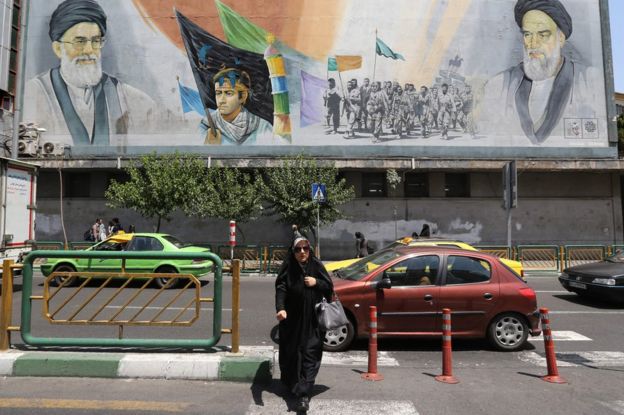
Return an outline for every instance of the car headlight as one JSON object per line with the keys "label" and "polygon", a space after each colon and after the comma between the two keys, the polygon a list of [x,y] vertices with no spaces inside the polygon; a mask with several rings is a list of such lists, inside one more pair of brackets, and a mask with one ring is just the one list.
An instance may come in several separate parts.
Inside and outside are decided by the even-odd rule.
{"label": "car headlight", "polygon": [[612,278],[594,278],[592,282],[596,284],[601,284],[611,286],[615,286],[616,284],[616,280]]}

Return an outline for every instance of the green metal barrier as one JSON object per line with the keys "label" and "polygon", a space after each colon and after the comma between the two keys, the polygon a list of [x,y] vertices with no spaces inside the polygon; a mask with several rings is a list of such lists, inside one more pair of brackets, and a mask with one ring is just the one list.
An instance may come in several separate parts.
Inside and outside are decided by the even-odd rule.
{"label": "green metal barrier", "polygon": [[33,249],[36,250],[63,250],[64,248],[64,244],[63,242],[55,241],[35,241],[33,244]]}
{"label": "green metal barrier", "polygon": [[478,245],[474,247],[482,251],[494,255],[500,258],[509,259],[513,259],[513,253],[512,255],[513,250],[507,246],[500,246],[492,245],[484,246]]}
{"label": "green metal barrier", "polygon": [[96,244],[94,243],[96,242],[84,241],[81,241],[77,242],[69,242],[69,249],[74,250],[82,250],[87,249]]}
{"label": "green metal barrier", "polygon": [[[175,347],[188,349],[213,347],[219,340],[222,333],[222,272],[223,264],[221,260],[216,254],[209,252],[201,252],[191,253],[187,252],[173,253],[149,252],[125,252],[81,251],[43,251],[39,250],[32,252],[26,256],[23,266],[23,281],[20,331],[24,343],[35,346],[63,346],[86,347],[144,347],[148,348],[169,347]],[[75,258],[116,259],[185,259],[189,260],[200,259],[207,259],[212,261],[214,265],[214,305],[212,337],[208,339],[148,339],[126,338],[64,338],[36,337],[31,334],[33,275],[33,262],[39,258],[64,258],[67,257]]]}
{"label": "green metal barrier", "polygon": [[594,262],[602,261],[607,255],[607,248],[603,245],[565,245],[564,248],[565,255],[564,264],[564,268]]}
{"label": "green metal barrier", "polygon": [[287,257],[288,253],[288,247],[279,245],[274,246],[269,246],[268,261],[266,268],[267,272],[274,273],[278,271],[281,266],[283,262]]}
{"label": "green metal barrier", "polygon": [[[234,247],[234,259],[241,259],[242,273],[259,272],[262,270],[261,249],[258,245],[240,245]],[[228,245],[219,245],[217,248],[217,253],[223,261],[226,268],[231,268],[231,247]]]}
{"label": "green metal barrier", "polygon": [[609,247],[609,253],[608,251],[609,256],[615,255],[618,251],[620,251],[624,252],[624,245],[613,245]]}
{"label": "green metal barrier", "polygon": [[553,245],[517,245],[517,251],[518,259],[522,264],[525,272],[538,271],[545,271],[558,272],[560,269],[560,251],[559,246]]}

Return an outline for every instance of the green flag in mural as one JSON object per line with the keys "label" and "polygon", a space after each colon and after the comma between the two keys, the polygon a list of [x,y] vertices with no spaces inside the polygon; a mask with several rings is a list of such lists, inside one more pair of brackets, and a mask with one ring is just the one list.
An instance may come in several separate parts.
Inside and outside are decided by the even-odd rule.
{"label": "green flag in mural", "polygon": [[268,45],[267,38],[268,32],[260,27],[252,23],[218,0],[215,1],[219,15],[228,43],[238,48],[257,53],[263,54]]}
{"label": "green flag in mural", "polygon": [[395,52],[389,47],[378,37],[376,39],[376,53],[379,55],[390,58],[395,60],[398,59],[405,60],[403,56],[399,53]]}
{"label": "green flag in mural", "polygon": [[327,70],[330,71],[336,71],[338,70],[338,66],[337,61],[335,57],[329,57],[328,59]]}

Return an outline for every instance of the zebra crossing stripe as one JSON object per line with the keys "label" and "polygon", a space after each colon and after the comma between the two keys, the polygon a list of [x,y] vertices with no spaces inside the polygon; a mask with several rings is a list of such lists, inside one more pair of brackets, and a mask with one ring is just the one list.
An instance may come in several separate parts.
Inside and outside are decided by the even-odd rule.
{"label": "zebra crossing stripe", "polygon": [[[419,415],[412,401],[382,400],[371,401],[365,400],[356,400],[322,399],[317,397],[311,399],[308,414],[312,415],[316,414],[367,415]],[[289,414],[287,404],[283,399],[275,396],[267,396],[263,401],[262,405],[251,403],[245,415],[266,415]]]}
{"label": "zebra crossing stripe", "polygon": [[620,414],[624,415],[624,401],[615,401],[611,402],[599,402],[603,405],[607,407],[617,413]]}
{"label": "zebra crossing stripe", "polygon": [[[553,341],[592,341],[592,339],[574,331],[551,331]],[[530,337],[529,341],[537,342],[541,342],[545,339],[543,339],[543,334],[535,337]]]}
{"label": "zebra crossing stripe", "polygon": [[[557,366],[562,367],[624,367],[624,352],[608,351],[592,351],[588,352],[556,352]],[[525,362],[533,364],[542,367],[546,367],[546,361],[544,353],[530,352],[523,352],[519,354],[519,359]]]}
{"label": "zebra crossing stripe", "polygon": [[[368,353],[365,351],[352,351],[350,352],[328,353],[323,353],[322,361],[321,364],[327,366],[368,366]],[[399,366],[398,361],[387,352],[382,351],[378,353],[377,366]]]}

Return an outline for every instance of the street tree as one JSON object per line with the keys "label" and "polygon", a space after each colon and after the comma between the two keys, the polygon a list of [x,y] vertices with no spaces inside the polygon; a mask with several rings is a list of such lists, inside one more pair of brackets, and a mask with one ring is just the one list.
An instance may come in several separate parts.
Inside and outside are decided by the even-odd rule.
{"label": "street tree", "polygon": [[202,184],[202,190],[192,208],[191,214],[203,217],[211,217],[236,221],[236,225],[244,240],[244,234],[239,225],[257,218],[262,210],[262,185],[261,178],[256,171],[247,172],[238,168],[212,167],[207,169]]}
{"label": "street tree", "polygon": [[181,154],[176,152],[175,154],[161,155],[154,153],[145,155],[124,169],[130,179],[123,182],[113,180],[105,192],[105,196],[108,200],[106,205],[113,208],[128,208],[136,211],[147,219],[157,218],[156,231],[159,232],[162,220],[171,220],[171,214],[178,209],[188,214],[192,214],[197,211],[196,203],[200,196],[203,189],[203,177],[207,168],[202,159],[194,155]]}
{"label": "street tree", "polygon": [[325,184],[327,193],[327,200],[320,208],[320,225],[328,224],[346,216],[338,207],[352,200],[355,196],[354,186],[348,186],[345,179],[339,177],[338,169],[332,164],[325,166],[319,166],[316,160],[299,156],[294,158],[286,159],[280,167],[268,168],[264,171],[264,199],[267,204],[265,214],[277,214],[281,222],[298,225],[299,229],[312,234],[317,240],[316,229],[318,204],[313,202],[311,194],[312,183],[320,183]]}

